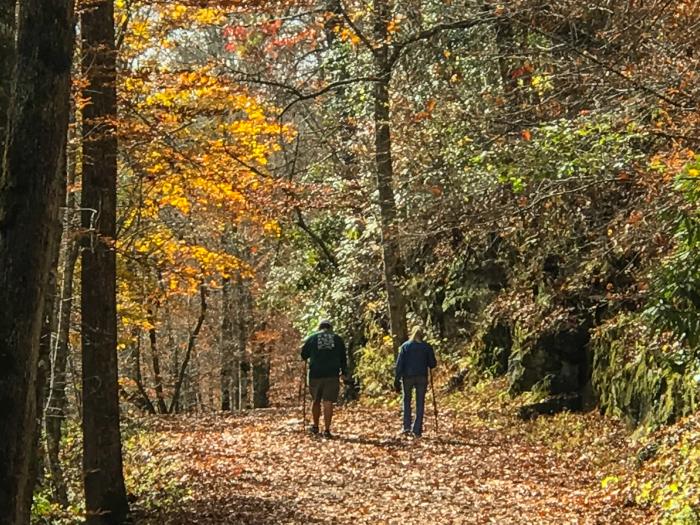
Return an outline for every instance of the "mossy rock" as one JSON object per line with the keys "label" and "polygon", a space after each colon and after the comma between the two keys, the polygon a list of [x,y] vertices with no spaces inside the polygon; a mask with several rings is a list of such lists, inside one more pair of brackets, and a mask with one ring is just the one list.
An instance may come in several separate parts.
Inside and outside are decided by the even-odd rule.
{"label": "mossy rock", "polygon": [[481,370],[489,372],[496,376],[501,376],[507,372],[512,346],[512,329],[510,324],[505,321],[496,321],[488,326],[480,337],[480,343],[478,347],[477,365]]}
{"label": "mossy rock", "polygon": [[669,423],[696,410],[698,406],[700,364],[691,352],[678,349],[674,352],[658,332],[653,331],[640,317],[630,314],[623,314],[610,321],[597,331],[592,343],[594,357],[593,362],[592,383],[600,402],[601,409],[609,414],[626,419],[631,426],[643,425],[653,427]]}
{"label": "mossy rock", "polygon": [[586,319],[575,320],[550,327],[541,332],[517,340],[510,357],[508,365],[509,391],[514,395],[533,389],[536,385],[544,389],[546,394],[559,394],[580,391],[587,382],[588,363],[589,324]]}

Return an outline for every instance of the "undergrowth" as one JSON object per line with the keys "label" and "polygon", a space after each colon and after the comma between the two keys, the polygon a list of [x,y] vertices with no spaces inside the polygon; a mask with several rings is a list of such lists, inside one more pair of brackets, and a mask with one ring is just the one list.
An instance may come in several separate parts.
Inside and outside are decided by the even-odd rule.
{"label": "undergrowth", "polygon": [[[132,504],[132,511],[141,512],[149,512],[172,506],[190,496],[188,490],[178,474],[184,466],[162,449],[162,443],[160,435],[141,419],[126,417],[122,426],[124,475],[128,496]],[[79,424],[69,419],[65,424],[61,452],[69,502],[68,508],[62,508],[54,499],[51,492],[51,481],[49,475],[41,481],[34,494],[31,523],[35,525],[77,525],[85,522],[85,508],[82,488],[81,465],[82,436]]]}

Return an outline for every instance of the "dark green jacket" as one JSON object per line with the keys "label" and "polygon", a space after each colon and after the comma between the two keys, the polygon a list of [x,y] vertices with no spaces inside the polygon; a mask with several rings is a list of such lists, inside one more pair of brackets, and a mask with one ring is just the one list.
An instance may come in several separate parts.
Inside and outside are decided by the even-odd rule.
{"label": "dark green jacket", "polygon": [[309,358],[309,370],[308,374],[309,378],[315,378],[338,377],[339,374],[347,375],[346,349],[343,339],[329,330],[322,330],[309,336],[305,341],[301,351],[301,358],[305,360]]}

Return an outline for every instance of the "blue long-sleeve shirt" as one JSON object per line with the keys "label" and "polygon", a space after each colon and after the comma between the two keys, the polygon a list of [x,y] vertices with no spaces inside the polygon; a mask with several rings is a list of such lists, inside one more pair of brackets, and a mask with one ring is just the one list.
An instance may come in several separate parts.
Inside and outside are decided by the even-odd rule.
{"label": "blue long-sleeve shirt", "polygon": [[410,340],[402,344],[397,359],[395,369],[395,375],[396,379],[408,376],[427,376],[429,368],[435,368],[437,364],[433,348],[427,342]]}

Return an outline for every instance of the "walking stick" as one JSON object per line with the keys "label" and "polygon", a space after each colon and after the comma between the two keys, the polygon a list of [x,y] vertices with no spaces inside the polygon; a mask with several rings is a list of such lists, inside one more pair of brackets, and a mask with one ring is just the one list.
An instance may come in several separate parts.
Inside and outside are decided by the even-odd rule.
{"label": "walking stick", "polygon": [[430,384],[432,396],[434,410],[435,424],[435,430],[436,434],[439,434],[438,429],[438,412],[436,399],[435,394],[432,370],[433,369],[429,368],[429,372]]}
{"label": "walking stick", "polygon": [[302,423],[302,432],[304,432],[306,428],[306,388],[307,378],[306,380],[307,372],[307,362],[308,361],[304,360],[304,366],[303,375],[301,380],[300,389],[302,397],[303,416]]}

